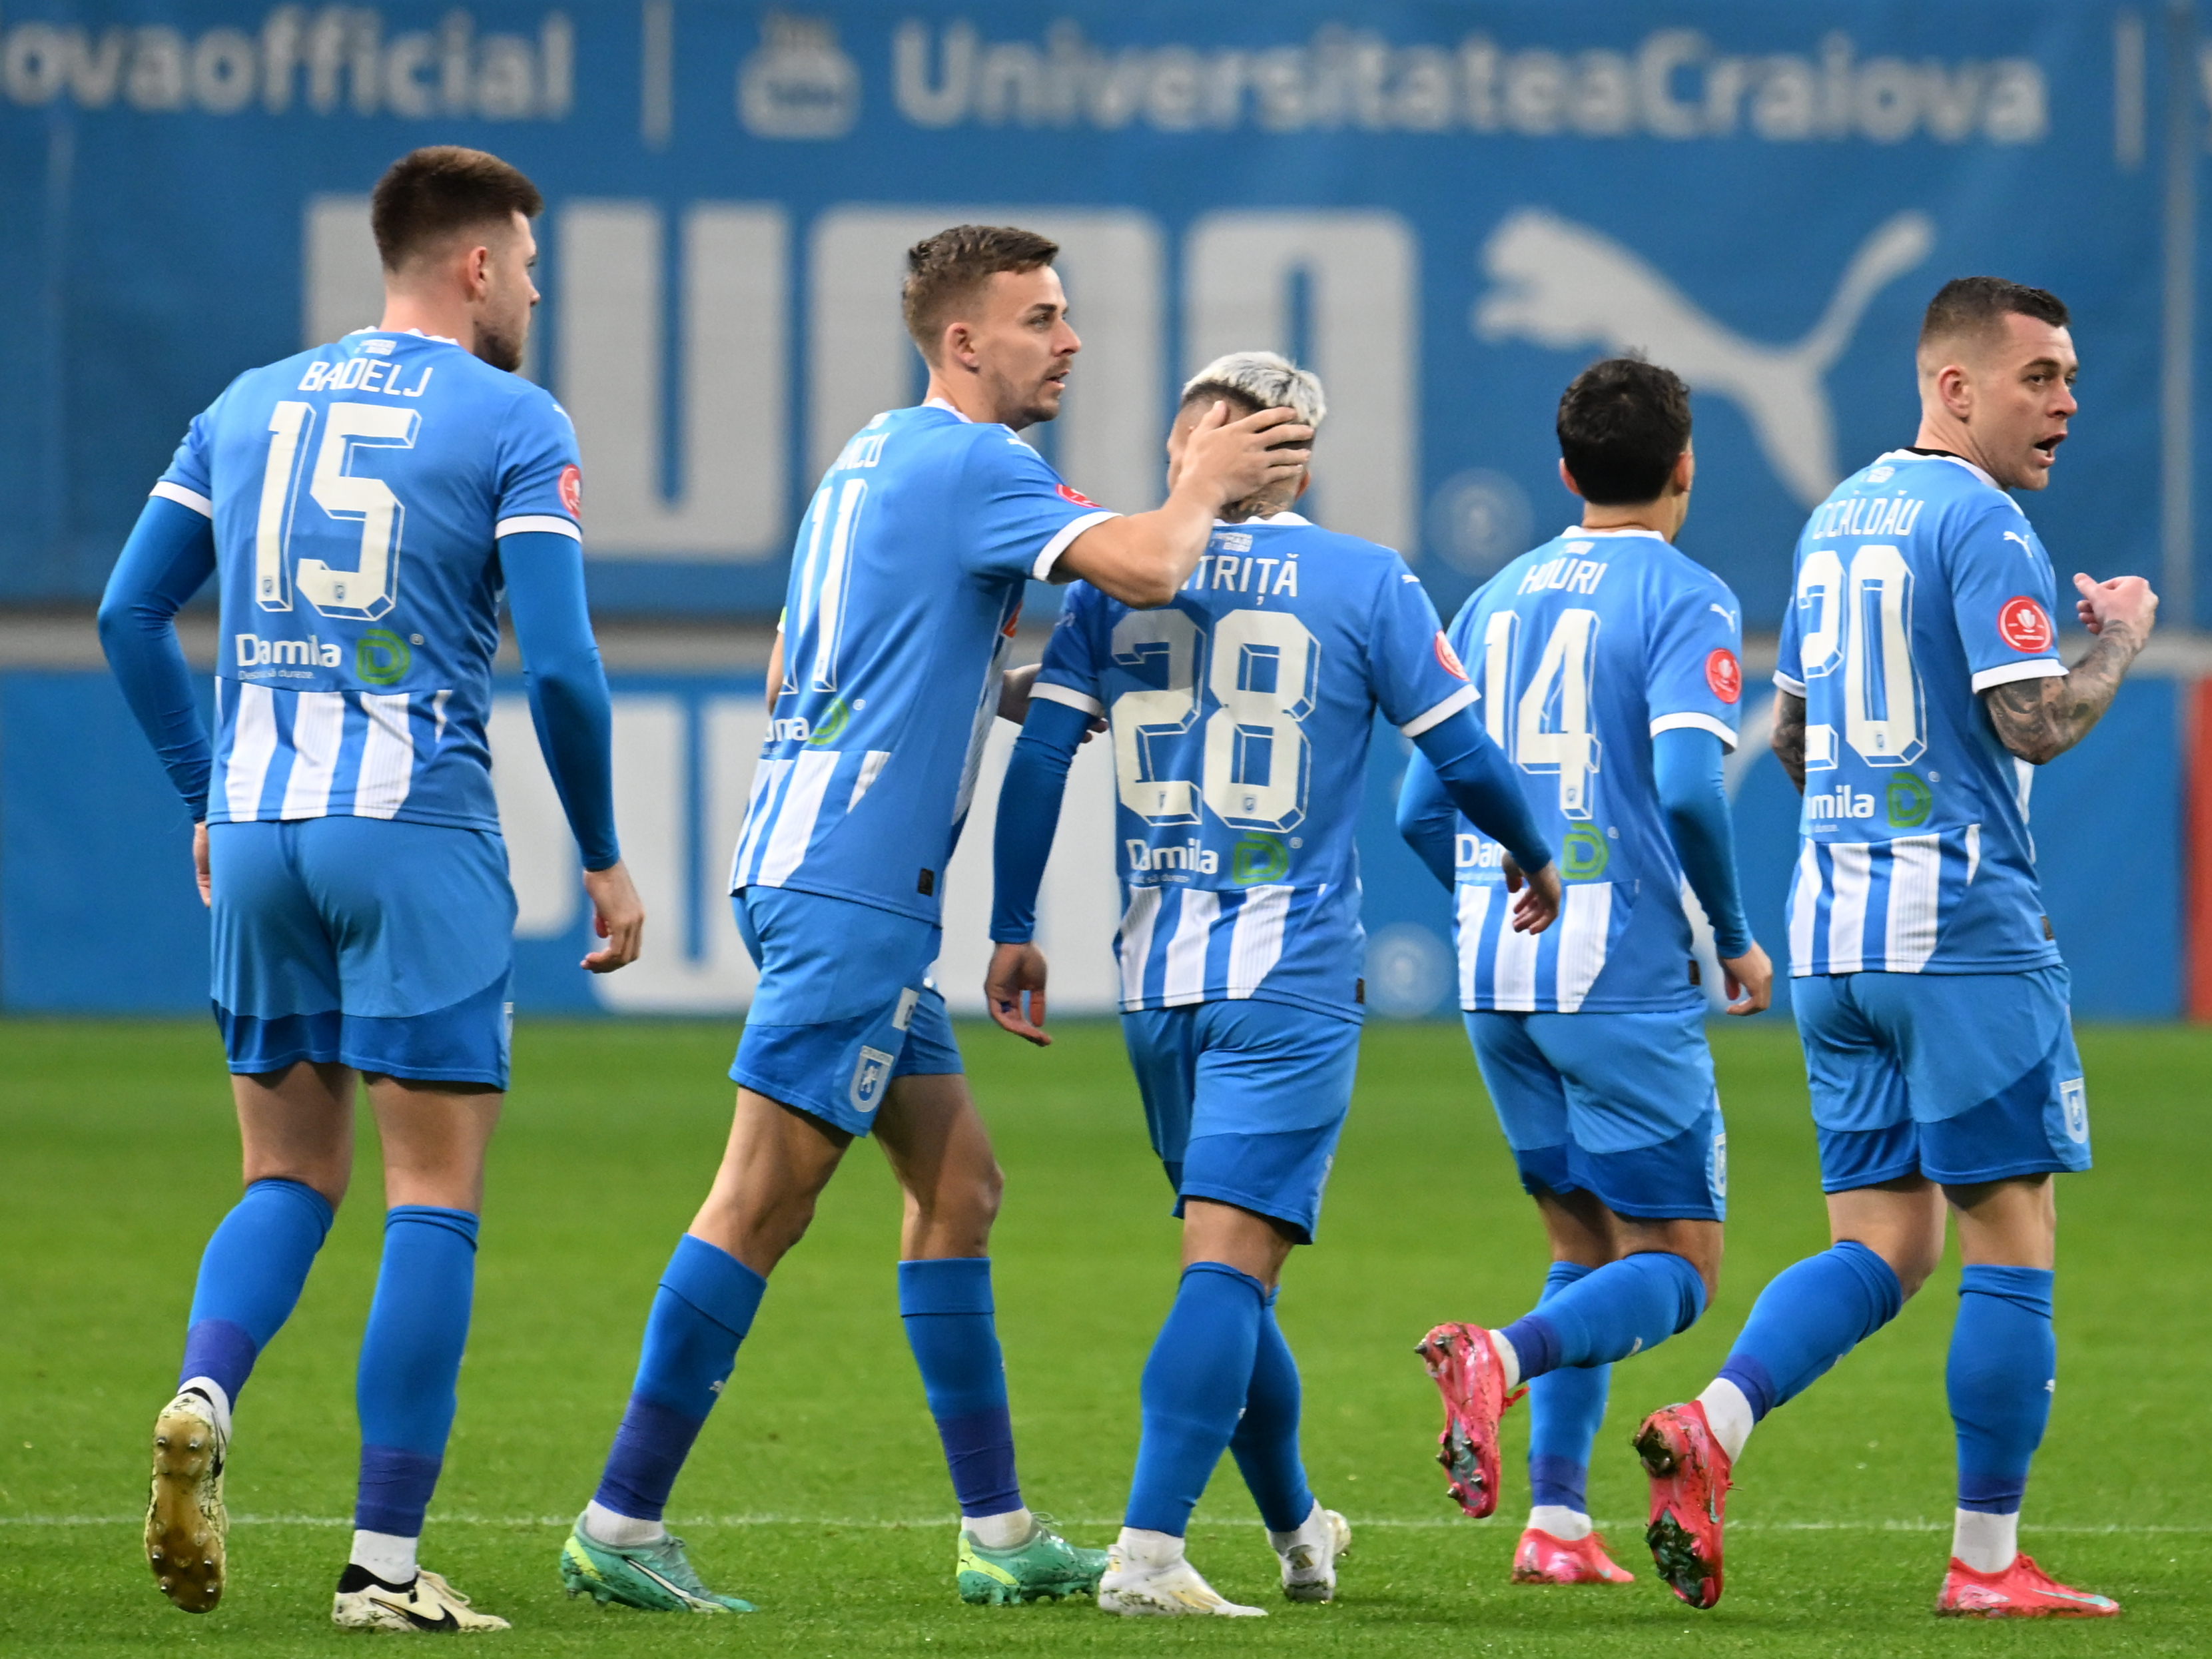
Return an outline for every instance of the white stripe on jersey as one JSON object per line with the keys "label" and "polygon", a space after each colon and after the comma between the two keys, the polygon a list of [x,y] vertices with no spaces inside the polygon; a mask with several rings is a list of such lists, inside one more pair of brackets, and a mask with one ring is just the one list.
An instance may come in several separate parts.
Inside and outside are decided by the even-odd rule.
{"label": "white stripe on jersey", "polygon": [[259,801],[277,742],[272,692],[267,686],[247,683],[238,685],[239,704],[232,731],[232,745],[225,775],[226,815],[234,822],[253,822],[259,815]]}
{"label": "white stripe on jersey", "polygon": [[1822,892],[1822,880],[1815,846],[1809,841],[1803,842],[1790,892],[1789,928],[1790,957],[1794,974],[1809,975],[1814,957],[1817,919]]}
{"label": "white stripe on jersey", "polygon": [[343,692],[303,692],[292,693],[293,715],[289,744],[294,755],[278,817],[289,820],[321,817],[326,812],[344,732],[346,705]]}
{"label": "white stripe on jersey", "polygon": [[184,506],[206,518],[213,519],[213,502],[208,498],[199,495],[179,484],[164,480],[156,483],[150,493],[152,496],[167,499]]}
{"label": "white stripe on jersey", "polygon": [[758,882],[766,886],[781,886],[803,860],[815,828],[826,788],[839,759],[837,751],[809,750],[791,761],[791,780],[777,810],[762,860]]}
{"label": "white stripe on jersey", "polygon": [[1828,932],[1827,972],[1832,975],[1863,971],[1865,919],[1871,872],[1871,848],[1868,843],[1833,845],[1829,850],[1832,886]]}
{"label": "white stripe on jersey", "polygon": [[1970,888],[1978,872],[1980,857],[1980,827],[1978,822],[1970,823],[1966,827],[1966,884]]}
{"label": "white stripe on jersey", "polygon": [[1885,969],[1891,972],[1918,972],[1933,954],[1936,945],[1942,866],[1941,837],[1937,834],[1896,838],[1890,842],[1891,864],[1884,955]]}
{"label": "white stripe on jersey", "polygon": [[1737,734],[1719,720],[1705,713],[1692,711],[1663,715],[1651,720],[1649,732],[1655,738],[1664,731],[1683,729],[1705,731],[1720,738],[1726,750],[1732,752],[1737,748]]}
{"label": "white stripe on jersey", "polygon": [[1479,694],[1475,687],[1471,683],[1459,689],[1437,704],[1400,727],[1401,733],[1408,738],[1416,738],[1440,724],[1461,709],[1468,707],[1476,701]]}
{"label": "white stripe on jersey", "polygon": [[367,732],[355,789],[354,814],[363,817],[391,820],[404,803],[411,786],[415,755],[407,693],[383,695],[361,693],[360,702],[367,720]]}
{"label": "white stripe on jersey", "polygon": [[747,873],[770,817],[765,808],[781,780],[789,773],[792,763],[788,759],[769,761],[757,768],[749,797],[746,815],[738,843],[733,855],[729,880],[729,889],[733,894],[747,884]]}
{"label": "white stripe on jersey", "polygon": [[1511,927],[1510,914],[1502,913],[1493,961],[1493,1008],[1501,1011],[1534,1011],[1536,1004],[1535,986],[1540,934],[1516,932]]}
{"label": "white stripe on jersey", "polygon": [[1285,922],[1295,888],[1288,884],[1267,884],[1249,890],[1237,914],[1232,931],[1228,972],[1227,996],[1233,1000],[1250,998],[1281,957],[1285,941]]}
{"label": "white stripe on jersey", "polygon": [[1206,989],[1207,948],[1214,925],[1219,915],[1219,895],[1209,890],[1194,888],[1182,890],[1178,924],[1165,951],[1162,1006],[1171,1006],[1203,1001]]}
{"label": "white stripe on jersey", "polygon": [[1131,1011],[1143,1007],[1145,972],[1150,957],[1153,927],[1162,896],[1160,888],[1148,886],[1132,890],[1116,942],[1121,982],[1122,1006]]}
{"label": "white stripe on jersey", "polygon": [[1480,944],[1492,890],[1487,884],[1462,884],[1456,890],[1457,939],[1460,966],[1461,1001],[1462,1008],[1474,1009],[1477,1001]]}
{"label": "white stripe on jersey", "polygon": [[1556,1006],[1562,1013],[1577,1012],[1604,967],[1609,935],[1611,882],[1569,885],[1559,921],[1560,936],[1557,956]]}
{"label": "white stripe on jersey", "polygon": [[1104,705],[1096,698],[1073,689],[1050,683],[1038,682],[1032,686],[1031,697],[1053,702],[1074,708],[1095,717],[1103,716]]}
{"label": "white stripe on jersey", "polygon": [[869,750],[865,753],[863,761],[847,805],[848,812],[859,805],[874,782],[884,765],[890,757],[890,750]]}
{"label": "white stripe on jersey", "polygon": [[541,532],[561,534],[580,542],[580,530],[573,521],[562,516],[546,514],[543,515],[520,515],[501,520],[495,523],[494,532],[495,540],[512,534]]}

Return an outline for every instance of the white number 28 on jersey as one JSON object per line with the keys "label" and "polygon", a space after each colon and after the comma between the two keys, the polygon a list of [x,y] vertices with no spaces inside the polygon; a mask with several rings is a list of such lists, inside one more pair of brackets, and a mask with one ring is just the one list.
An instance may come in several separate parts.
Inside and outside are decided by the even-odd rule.
{"label": "white number 28 on jersey", "polygon": [[[1796,595],[1801,622],[1801,660],[1809,696],[1813,682],[1841,673],[1844,740],[1866,764],[1879,768],[1906,766],[1921,757],[1926,748],[1923,686],[1911,652],[1912,576],[1899,547],[1870,544],[1854,552],[1847,572],[1837,551],[1820,548],[1808,554],[1799,571]],[[1805,766],[1808,771],[1833,769],[1838,761],[1835,726],[1826,720],[1808,720]]]}
{"label": "white number 28 on jersey", "polygon": [[[1164,686],[1129,690],[1116,697],[1110,712],[1119,793],[1122,804],[1152,824],[1198,823],[1200,799],[1231,827],[1282,831],[1294,828],[1306,815],[1311,757],[1302,723],[1314,710],[1320,645],[1297,618],[1285,612],[1239,609],[1218,619],[1211,641],[1188,611],[1169,608],[1127,613],[1116,624],[1109,642],[1115,662],[1132,668],[1154,659],[1164,668]],[[1154,748],[1187,735],[1199,717],[1200,672],[1217,708],[1206,720],[1200,779],[1175,776],[1154,761]]]}
{"label": "white number 28 on jersey", "polygon": [[350,471],[356,448],[414,447],[421,423],[418,411],[360,402],[336,401],[326,406],[324,433],[309,475],[308,493],[331,519],[361,523],[359,557],[354,569],[335,568],[324,560],[303,556],[294,564],[289,551],[297,489],[316,426],[315,407],[301,400],[277,402],[270,422],[270,440],[258,506],[255,545],[255,598],[265,611],[290,611],[295,590],[319,614],[371,621],[390,611],[397,599],[404,507],[386,482]]}
{"label": "white number 28 on jersey", "polygon": [[1590,781],[1601,769],[1601,745],[1590,729],[1590,708],[1595,660],[1593,647],[1600,620],[1595,611],[1574,607],[1559,612],[1529,683],[1516,702],[1511,695],[1514,650],[1521,617],[1510,609],[1492,612],[1485,628],[1483,663],[1485,717],[1488,733],[1526,773],[1557,775],[1559,812],[1572,821],[1593,817]]}

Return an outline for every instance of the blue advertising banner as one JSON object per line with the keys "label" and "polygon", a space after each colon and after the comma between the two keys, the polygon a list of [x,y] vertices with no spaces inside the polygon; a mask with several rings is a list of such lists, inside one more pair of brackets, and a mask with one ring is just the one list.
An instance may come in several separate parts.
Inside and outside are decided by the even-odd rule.
{"label": "blue advertising banner", "polygon": [[1798,4],[1287,0],[1266,9],[1133,0],[1025,9],[884,0],[780,9],[689,1],[265,5],[258,0],[15,0],[0,24],[0,601],[89,597],[188,419],[238,371],[374,320],[380,301],[364,194],[386,163],[416,144],[457,141],[505,154],[544,188],[543,304],[529,371],[558,392],[582,434],[595,600],[611,610],[772,613],[797,513],[818,470],[852,429],[915,386],[896,301],[903,248],[959,218],[1018,219],[1055,236],[1085,349],[1046,450],[1078,489],[1121,508],[1158,499],[1163,428],[1178,377],[1223,349],[1276,346],[1319,368],[1334,410],[1317,456],[1316,517],[1404,550],[1445,607],[1563,518],[1550,427],[1559,388],[1592,356],[1636,348],[1681,370],[1698,390],[1698,502],[1683,544],[1735,585],[1754,629],[1778,623],[1795,532],[1834,479],[1912,431],[1912,336],[1925,299],[1948,276],[1992,271],[2054,289],[2075,309],[2082,411],[2036,521],[2060,559],[2165,576],[2184,619],[2193,565],[2195,199],[2205,93],[2189,9],[2086,2],[1812,0]]}

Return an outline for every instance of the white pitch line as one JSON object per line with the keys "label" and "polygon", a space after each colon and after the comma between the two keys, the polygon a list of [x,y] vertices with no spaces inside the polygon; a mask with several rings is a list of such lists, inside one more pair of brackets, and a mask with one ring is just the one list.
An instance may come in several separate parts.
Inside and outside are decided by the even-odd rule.
{"label": "white pitch line", "polygon": [[[902,1519],[759,1515],[680,1517],[671,1522],[677,1528],[806,1528],[862,1530],[923,1530],[952,1526],[952,1519],[940,1516]],[[1917,1518],[1859,1521],[1745,1521],[1730,1523],[1729,1532],[1883,1532],[1929,1533],[1949,1530],[1950,1521]],[[2212,1534],[2212,1524],[2140,1525],[2024,1522],[2022,1532],[2064,1534],[2124,1536]],[[516,1528],[568,1527],[574,1518],[568,1516],[492,1516],[463,1513],[431,1515],[433,1524]],[[0,1516],[0,1527],[85,1528],[142,1525],[143,1516]],[[233,1527],[351,1528],[350,1516],[237,1514],[229,1518]],[[1448,1517],[1352,1517],[1356,1528],[1418,1530],[1440,1529],[1483,1524]],[[1054,1523],[1091,1528],[1118,1527],[1120,1517],[1078,1517]],[[1200,1528],[1249,1528],[1255,1522],[1198,1518],[1190,1523]],[[1637,1519],[1595,1521],[1597,1528],[1632,1533],[1644,1524]]]}

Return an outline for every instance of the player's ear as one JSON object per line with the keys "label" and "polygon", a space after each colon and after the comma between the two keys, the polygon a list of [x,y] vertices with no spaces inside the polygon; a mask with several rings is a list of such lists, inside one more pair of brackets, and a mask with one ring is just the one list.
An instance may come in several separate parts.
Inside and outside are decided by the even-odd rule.
{"label": "player's ear", "polygon": [[1563,458],[1558,463],[1559,476],[1563,485],[1571,494],[1581,498],[1583,493]]}
{"label": "player's ear", "polygon": [[1292,499],[1294,502],[1303,497],[1311,483],[1311,470],[1310,466],[1301,471],[1297,488]]}
{"label": "player's ear", "polygon": [[1676,492],[1684,495],[1689,494],[1692,487],[1695,471],[1694,452],[1692,447],[1686,445],[1678,458],[1672,472],[1671,483]]}

